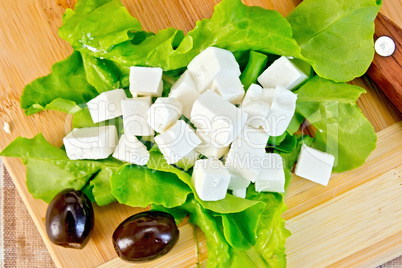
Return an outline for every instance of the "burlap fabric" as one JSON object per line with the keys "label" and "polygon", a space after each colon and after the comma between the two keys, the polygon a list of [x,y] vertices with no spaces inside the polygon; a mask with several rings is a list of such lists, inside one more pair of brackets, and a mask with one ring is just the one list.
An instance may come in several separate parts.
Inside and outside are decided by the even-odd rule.
{"label": "burlap fabric", "polygon": [[55,267],[54,263],[44,244],[40,235],[14,185],[10,176],[0,160],[0,174],[1,176],[0,187],[0,261],[1,267],[27,267],[50,268]]}

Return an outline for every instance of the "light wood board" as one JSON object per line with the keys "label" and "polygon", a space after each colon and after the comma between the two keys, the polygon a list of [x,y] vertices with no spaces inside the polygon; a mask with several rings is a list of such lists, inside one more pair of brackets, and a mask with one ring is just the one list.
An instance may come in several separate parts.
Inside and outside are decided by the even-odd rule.
{"label": "light wood board", "polygon": [[[287,241],[288,267],[373,267],[402,254],[402,182],[401,178],[402,148],[402,129],[401,116],[376,86],[365,76],[352,82],[365,88],[368,92],[359,99],[359,105],[378,133],[377,148],[364,165],[358,169],[341,174],[334,174],[328,186],[324,187],[295,177],[290,186],[286,202],[290,209],[283,215],[287,220],[287,227],[294,233]],[[44,112],[28,117],[24,116],[19,106],[19,98],[25,85],[37,77],[48,74],[53,63],[67,57],[72,51],[68,44],[57,37],[57,29],[61,24],[61,17],[67,7],[73,7],[74,0],[16,0],[12,1],[0,1],[0,125],[7,121],[11,126],[11,135],[0,130],[0,146],[1,150],[17,136],[33,137],[40,131],[54,145],[60,146],[62,138],[69,129],[69,117],[59,112]],[[95,229],[91,240],[83,251],[55,247],[47,240],[44,225],[46,203],[32,198],[25,186],[25,168],[19,159],[3,159],[55,262],[58,267],[133,267],[117,259],[111,241],[111,233],[124,218],[143,209],[114,204],[101,208],[95,207]],[[145,29],[154,32],[167,27],[175,27],[187,31],[193,28],[197,20],[211,16],[213,9],[218,0],[125,0],[124,3],[132,15],[139,19]],[[154,262],[138,265],[138,267],[190,267],[196,264],[195,245],[192,225],[184,224],[181,228],[180,241],[168,255]],[[278,10],[281,14],[286,15],[298,4],[299,0],[249,0],[247,4]],[[388,0],[381,11],[402,26],[402,2],[398,0]],[[205,264],[207,255],[205,237],[197,230],[201,264]]]}

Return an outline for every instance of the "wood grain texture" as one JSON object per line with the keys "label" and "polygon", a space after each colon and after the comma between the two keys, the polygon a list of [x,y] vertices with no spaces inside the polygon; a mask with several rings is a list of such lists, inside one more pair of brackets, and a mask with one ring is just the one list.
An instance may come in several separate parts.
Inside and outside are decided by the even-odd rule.
{"label": "wood grain texture", "polygon": [[[283,215],[291,221],[287,224],[294,232],[288,243],[289,267],[300,267],[306,263],[306,258],[314,258],[316,253],[320,255],[316,263],[347,267],[382,263],[392,258],[401,246],[394,229],[381,221],[374,221],[370,230],[376,230],[372,233],[360,232],[367,226],[367,222],[358,219],[372,219],[364,213],[353,214],[359,206],[363,209],[372,205],[383,210],[381,216],[391,218],[393,213],[388,195],[400,189],[391,171],[398,170],[402,161],[400,152],[401,124],[394,124],[401,120],[401,115],[371,80],[366,76],[351,82],[365,88],[367,92],[357,102],[378,133],[379,139],[377,148],[366,164],[357,170],[342,174],[335,174],[326,188],[304,180],[296,178],[292,182],[286,202],[290,209]],[[54,63],[67,57],[72,51],[68,44],[57,37],[57,29],[61,24],[61,17],[67,7],[73,7],[75,0],[17,0],[13,1],[0,1],[0,125],[7,121],[11,126],[11,135],[0,130],[0,151],[17,136],[32,137],[41,131],[48,141],[57,146],[61,145],[63,136],[70,130],[70,118],[62,113],[49,111],[26,117],[19,106],[19,98],[25,85],[37,77],[48,74]],[[4,159],[18,189],[55,262],[58,267],[123,267],[121,262],[117,259],[111,243],[111,236],[116,226],[127,217],[144,209],[114,204],[100,208],[95,206],[96,217],[94,235],[84,250],[78,251],[55,247],[47,239],[44,227],[45,203],[32,198],[25,185],[25,168],[19,159]],[[146,30],[155,31],[168,27],[175,27],[188,31],[193,28],[197,20],[211,16],[214,5],[220,0],[122,0],[132,15],[138,18]],[[332,225],[325,217],[326,213],[345,226],[343,230],[355,230],[353,238],[367,241],[356,247],[348,247],[341,254],[333,243],[338,243],[337,235],[326,237],[325,241],[316,235],[316,243],[326,249],[326,255],[316,251],[317,247],[309,243],[308,250],[304,250],[305,242],[296,238],[308,239],[308,231],[315,232]],[[171,265],[178,267],[194,266],[196,261],[191,225],[183,225],[181,229],[182,236],[176,248],[177,254],[171,253],[153,267]],[[300,1],[296,0],[248,0],[246,4],[257,5],[277,10],[286,16]],[[402,26],[401,13],[402,5],[400,0],[385,1],[382,12]],[[204,236],[199,232],[200,260],[203,265],[207,256],[206,246]],[[377,189],[375,202],[365,197],[362,202],[353,197],[361,195],[363,191],[373,191]],[[338,202],[352,206],[355,210],[344,210],[356,218],[352,221],[343,216],[343,210],[337,206]],[[394,203],[395,208],[401,210],[400,204]],[[349,237],[342,236],[347,244]],[[385,225],[389,230],[381,232]],[[316,220],[315,215],[325,219]],[[391,243],[386,246],[387,238]],[[333,213],[329,208],[337,209]]]}
{"label": "wood grain texture", "polygon": [[367,73],[376,84],[382,89],[385,94],[401,113],[402,111],[402,78],[401,80],[402,72],[402,29],[389,19],[382,14],[379,13],[375,21],[375,31],[374,40],[376,40],[382,36],[389,36],[395,43],[395,51],[391,56],[385,57],[375,54],[373,61]]}
{"label": "wood grain texture", "polygon": [[[289,255],[288,262],[289,267],[327,267],[331,265],[335,267],[341,262],[343,267],[350,267],[355,261],[355,256],[349,257],[355,253],[381,242],[385,238],[396,236],[400,234],[402,223],[402,211],[397,204],[402,204],[402,168],[400,165],[394,168],[370,181],[352,189],[341,195],[334,198],[287,221],[287,227],[293,234],[288,240],[286,246]],[[367,259],[363,259],[358,264],[366,268]]]}

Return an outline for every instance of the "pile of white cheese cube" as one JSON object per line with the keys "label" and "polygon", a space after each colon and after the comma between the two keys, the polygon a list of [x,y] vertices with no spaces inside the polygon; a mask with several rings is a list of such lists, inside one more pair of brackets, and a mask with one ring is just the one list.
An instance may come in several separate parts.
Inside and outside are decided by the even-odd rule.
{"label": "pile of white cheese cube", "polygon": [[[94,124],[123,115],[124,132],[119,139],[115,125],[73,129],[64,139],[64,143],[68,157],[72,159],[104,159],[113,154],[114,158],[138,165],[147,165],[150,155],[146,147],[137,137],[155,142],[168,164],[174,164],[186,170],[193,167],[192,182],[199,197],[205,201],[214,201],[224,199],[229,189],[236,196],[245,198],[247,188],[252,181],[257,191],[284,192],[285,179],[282,157],[277,153],[266,153],[265,147],[270,136],[280,136],[285,132],[295,112],[297,96],[291,91],[309,78],[289,59],[283,56],[272,63],[258,78],[259,84],[251,84],[246,93],[239,77],[241,72],[234,56],[230,51],[209,46],[190,62],[187,69],[172,87],[168,97],[162,97],[163,83],[162,79],[163,69],[133,66],[130,71],[130,91],[134,98],[127,98],[123,89],[115,89],[101,94],[87,103]],[[324,185],[328,183],[334,160],[333,156],[303,145],[296,169],[296,174]]]}

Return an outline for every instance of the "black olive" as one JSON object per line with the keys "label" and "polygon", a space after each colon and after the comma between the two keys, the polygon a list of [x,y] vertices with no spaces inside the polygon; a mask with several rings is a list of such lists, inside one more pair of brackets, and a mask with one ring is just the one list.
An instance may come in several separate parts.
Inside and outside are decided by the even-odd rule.
{"label": "black olive", "polygon": [[176,243],[179,237],[179,231],[173,217],[168,213],[157,211],[148,211],[146,212],[138,213],[128,218],[118,226],[113,234],[113,245],[119,257],[126,261],[135,262],[151,260],[167,253]]}
{"label": "black olive", "polygon": [[47,209],[46,218],[46,232],[51,242],[59,246],[71,248],[82,249],[88,241],[94,225],[94,214],[92,204],[85,194],[80,191],[78,191],[71,189],[66,189],[57,194],[50,203]]}

